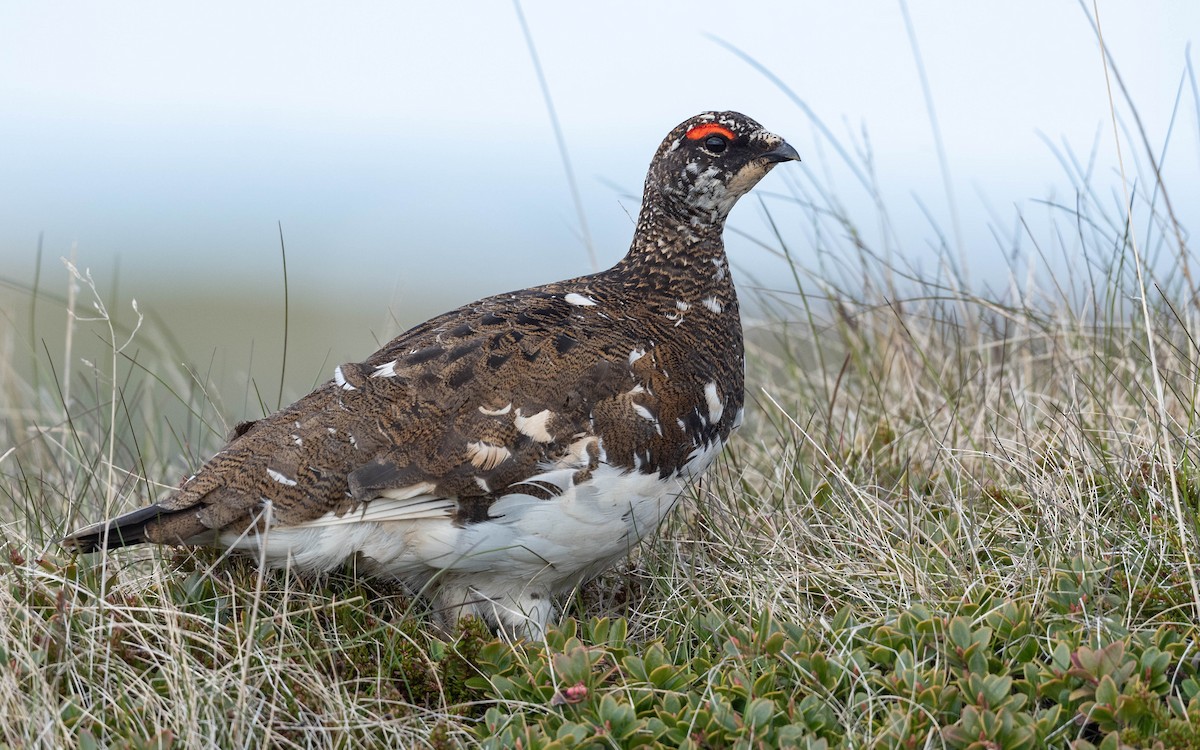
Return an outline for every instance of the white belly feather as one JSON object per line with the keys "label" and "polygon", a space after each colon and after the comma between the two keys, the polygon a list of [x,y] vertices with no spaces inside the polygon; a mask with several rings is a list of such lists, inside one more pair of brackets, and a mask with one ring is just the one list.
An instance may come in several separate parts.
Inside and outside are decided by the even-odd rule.
{"label": "white belly feather", "polygon": [[[517,493],[502,496],[489,507],[489,519],[464,525],[454,520],[456,501],[425,494],[403,499],[379,498],[341,517],[330,514],[307,523],[285,527],[269,527],[265,533],[223,534],[220,543],[264,560],[267,565],[320,573],[339,568],[354,555],[365,572],[401,579],[418,591],[432,582],[438,591],[437,601],[447,608],[474,607],[477,613],[527,635],[539,636],[550,613],[548,599],[611,567],[660,524],[690,480],[700,475],[720,451],[720,443],[698,448],[679,476],[662,480],[657,474],[623,470],[601,463],[583,485],[572,484],[573,470],[555,469],[530,479],[559,486],[561,493],[550,498]],[[479,600],[488,602],[487,611],[480,611]]]}
{"label": "white belly feather", "polygon": [[560,495],[549,499],[523,494],[507,494],[489,507],[489,520],[460,526],[453,521],[454,501],[426,496],[400,501],[372,500],[370,513],[321,518],[309,524],[271,528],[264,534],[224,538],[222,542],[256,555],[265,555],[268,564],[324,572],[340,567],[355,552],[377,573],[406,579],[445,571],[479,573],[493,570],[507,578],[529,580],[539,578],[556,591],[609,566],[658,525],[684,489],[683,479],[662,480],[656,475],[622,471],[602,464],[584,486],[568,485]]}

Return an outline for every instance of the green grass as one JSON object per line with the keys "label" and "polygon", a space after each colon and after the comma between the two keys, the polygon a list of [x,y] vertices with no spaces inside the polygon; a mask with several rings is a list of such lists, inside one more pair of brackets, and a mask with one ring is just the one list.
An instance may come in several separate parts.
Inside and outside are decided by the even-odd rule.
{"label": "green grass", "polygon": [[[505,644],[472,621],[455,633],[438,632],[421,603],[400,590],[347,573],[317,581],[269,571],[215,552],[135,549],[89,558],[69,557],[54,542],[67,528],[144,503],[220,446],[227,426],[274,396],[221,398],[200,362],[186,364],[170,333],[125,311],[119,325],[85,277],[69,312],[89,311],[62,357],[32,350],[16,355],[39,360],[35,375],[4,372],[0,436],[0,747],[637,747],[1200,747],[1199,449],[1196,439],[1200,309],[1187,267],[1192,251],[1166,200],[1157,165],[1130,163],[1145,173],[1127,216],[1072,170],[1073,205],[1050,206],[1047,232],[1003,239],[1005,246],[1074,258],[1070,278],[1047,279],[1017,270],[991,291],[969,286],[953,263],[926,277],[893,265],[858,227],[888,225],[887,213],[853,218],[813,176],[792,180],[793,199],[771,213],[774,224],[809,227],[804,254],[774,238],[760,241],[793,260],[795,286],[760,291],[760,317],[749,321],[748,422],[721,460],[663,527],[623,565],[576,591],[544,644]],[[1142,248],[1152,248],[1157,263],[1141,264]]]}

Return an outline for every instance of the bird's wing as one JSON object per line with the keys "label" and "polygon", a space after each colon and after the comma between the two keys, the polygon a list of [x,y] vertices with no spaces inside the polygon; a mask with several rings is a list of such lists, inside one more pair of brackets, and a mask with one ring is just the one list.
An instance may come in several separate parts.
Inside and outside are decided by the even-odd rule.
{"label": "bird's wing", "polygon": [[284,525],[456,516],[463,521],[479,520],[495,498],[515,491],[554,494],[556,472],[577,482],[599,461],[598,427],[612,427],[612,450],[628,454],[662,431],[649,420],[623,420],[639,406],[644,414],[653,409],[653,394],[638,385],[643,379],[637,371],[649,364],[605,343],[617,339],[573,312],[573,305],[546,288],[486,299],[435,319],[399,337],[365,362],[338,366],[334,379],[286,409],[239,429],[240,433],[173,494],[158,503],[164,514],[147,529],[151,541],[180,541],[212,529],[244,528],[268,514],[272,522]]}

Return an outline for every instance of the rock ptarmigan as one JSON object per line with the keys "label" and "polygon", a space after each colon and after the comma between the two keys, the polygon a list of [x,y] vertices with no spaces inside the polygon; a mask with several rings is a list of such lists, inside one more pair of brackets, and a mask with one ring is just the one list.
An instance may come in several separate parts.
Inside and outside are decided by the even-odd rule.
{"label": "rock ptarmigan", "polygon": [[475,613],[512,636],[540,637],[553,612],[551,598],[615,564],[663,519],[689,483],[705,471],[742,420],[744,355],[739,311],[721,235],[732,206],[778,163],[799,158],[792,146],[739,112],[707,112],[672,129],[652,158],[631,250],[617,265],[600,273],[482,299],[432,319],[400,335],[366,360],[338,366],[331,380],[276,414],[237,426],[224,449],[157,503],[71,534],[63,544],[85,552],[142,543],[208,545],[245,551],[273,566],[318,573],[336,569],[354,556],[359,572],[400,579],[428,596],[449,621]]}

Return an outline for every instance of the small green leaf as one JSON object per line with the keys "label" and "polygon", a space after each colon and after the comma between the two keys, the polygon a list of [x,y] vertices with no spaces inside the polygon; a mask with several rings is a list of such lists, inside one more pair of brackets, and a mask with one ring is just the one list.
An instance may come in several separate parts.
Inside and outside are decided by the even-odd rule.
{"label": "small green leaf", "polygon": [[1100,680],[1095,691],[1095,698],[1098,703],[1115,708],[1120,694],[1115,682],[1110,676],[1106,674]]}
{"label": "small green leaf", "polygon": [[776,712],[775,706],[773,702],[764,698],[758,698],[751,702],[744,713],[745,720],[748,725],[752,727],[759,727],[768,726],[771,722]]}
{"label": "small green leaf", "polygon": [[973,642],[970,626],[964,618],[960,617],[954,617],[949,621],[948,633],[952,644],[959,649],[967,649]]}

